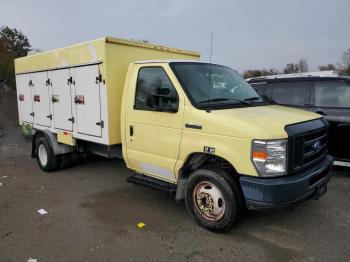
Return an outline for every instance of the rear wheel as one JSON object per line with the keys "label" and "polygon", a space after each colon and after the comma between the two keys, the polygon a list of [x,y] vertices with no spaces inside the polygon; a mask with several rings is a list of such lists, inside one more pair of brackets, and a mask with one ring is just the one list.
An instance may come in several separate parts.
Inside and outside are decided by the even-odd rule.
{"label": "rear wheel", "polygon": [[224,232],[230,229],[234,225],[242,210],[242,200],[235,181],[227,174],[221,170],[200,169],[195,171],[190,175],[185,197],[187,209],[195,219],[199,225],[211,231],[218,232]]}
{"label": "rear wheel", "polygon": [[53,151],[53,150],[46,137],[43,136],[36,139],[36,153],[37,161],[39,165],[42,170],[48,172],[53,171],[58,169],[60,162],[59,156],[56,156]]}

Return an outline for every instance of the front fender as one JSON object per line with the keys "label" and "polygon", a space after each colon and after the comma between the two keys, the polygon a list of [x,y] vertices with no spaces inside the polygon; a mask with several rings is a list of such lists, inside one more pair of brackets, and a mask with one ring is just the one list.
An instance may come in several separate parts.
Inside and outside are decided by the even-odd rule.
{"label": "front fender", "polygon": [[207,148],[212,148],[211,153],[224,159],[232,165],[239,174],[254,176],[258,176],[258,175],[250,159],[251,149],[251,141],[247,139],[243,138],[231,137],[186,130],[183,131],[179,157],[175,169],[176,176],[178,177],[179,171],[183,166],[190,155],[197,152],[208,153]]}

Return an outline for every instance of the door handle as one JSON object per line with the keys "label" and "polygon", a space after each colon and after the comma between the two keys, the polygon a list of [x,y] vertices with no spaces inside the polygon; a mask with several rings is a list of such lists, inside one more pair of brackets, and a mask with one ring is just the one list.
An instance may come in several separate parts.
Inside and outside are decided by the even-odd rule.
{"label": "door handle", "polygon": [[133,125],[130,125],[129,129],[130,135],[131,136],[135,135],[134,134],[134,129]]}
{"label": "door handle", "polygon": [[198,129],[202,129],[202,125],[193,123],[186,123],[185,126],[187,128]]}

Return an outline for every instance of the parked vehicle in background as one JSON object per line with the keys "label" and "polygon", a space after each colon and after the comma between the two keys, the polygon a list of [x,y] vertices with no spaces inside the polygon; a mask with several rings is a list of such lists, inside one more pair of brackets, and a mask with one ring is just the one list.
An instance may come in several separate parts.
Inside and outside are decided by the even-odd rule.
{"label": "parked vehicle in background", "polygon": [[279,104],[293,107],[315,112],[323,116],[330,124],[330,147],[329,145],[330,154],[335,157],[335,165],[350,166],[350,77],[344,76],[339,76],[332,71],[322,71],[318,72],[295,74],[290,74],[270,76],[247,79],[251,85],[260,95],[265,96]]}
{"label": "parked vehicle in background", "polygon": [[90,153],[112,158],[122,158],[135,174],[128,178],[129,182],[145,185],[175,194],[176,200],[185,200],[189,212],[201,226],[213,231],[225,231],[231,228],[245,207],[255,209],[289,207],[307,199],[317,198],[326,192],[333,159],[328,153],[328,123],[320,115],[271,104],[263,100],[245,80],[234,70],[225,66],[193,61],[199,59],[199,53],[150,44],[107,37],[68,47],[20,58],[15,60],[19,115],[19,122],[26,131],[33,134],[32,156],[36,158],[41,169],[47,172],[57,170],[76,154]]}

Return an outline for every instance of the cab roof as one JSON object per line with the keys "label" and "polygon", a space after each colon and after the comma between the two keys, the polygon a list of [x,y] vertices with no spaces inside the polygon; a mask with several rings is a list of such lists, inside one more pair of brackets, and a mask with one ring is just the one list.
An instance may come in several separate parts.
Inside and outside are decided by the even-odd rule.
{"label": "cab roof", "polygon": [[177,62],[182,63],[180,62],[193,63],[206,63],[206,62],[194,60],[176,59],[167,59],[163,60],[144,60],[132,62],[135,64],[139,64],[154,63],[170,63]]}

